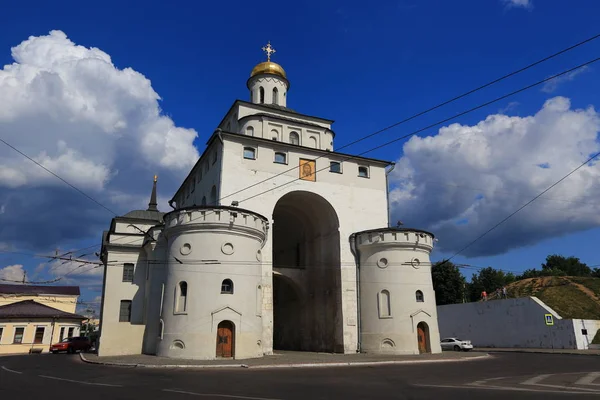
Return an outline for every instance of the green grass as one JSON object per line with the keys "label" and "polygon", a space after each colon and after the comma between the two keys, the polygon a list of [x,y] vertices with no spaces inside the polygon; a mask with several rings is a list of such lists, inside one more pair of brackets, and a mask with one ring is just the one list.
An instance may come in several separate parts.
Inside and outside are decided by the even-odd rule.
{"label": "green grass", "polygon": [[600,302],[589,296],[570,282],[578,283],[586,287],[600,298],[600,278],[564,277],[541,277],[516,282],[507,287],[509,293],[511,297],[535,296],[545,303],[566,319],[600,319]]}

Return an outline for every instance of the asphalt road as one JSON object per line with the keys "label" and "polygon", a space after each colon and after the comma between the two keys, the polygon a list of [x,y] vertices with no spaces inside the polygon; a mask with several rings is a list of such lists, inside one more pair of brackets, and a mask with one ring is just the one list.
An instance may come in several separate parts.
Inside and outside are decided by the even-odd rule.
{"label": "asphalt road", "polygon": [[538,399],[600,396],[600,356],[504,353],[489,358],[472,361],[360,367],[271,369],[256,370],[248,369],[191,370],[187,369],[156,369],[101,366],[83,363],[77,355],[33,355],[13,357],[0,357],[0,399],[58,399],[83,398],[87,400],[103,399],[169,399],[182,400],[198,398],[220,400],[233,399],[280,400],[309,399],[480,399]]}

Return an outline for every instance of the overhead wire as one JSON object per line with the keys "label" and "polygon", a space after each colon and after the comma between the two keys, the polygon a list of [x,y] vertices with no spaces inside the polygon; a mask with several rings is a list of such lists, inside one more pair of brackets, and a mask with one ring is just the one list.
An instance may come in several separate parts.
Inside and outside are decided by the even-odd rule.
{"label": "overhead wire", "polygon": [[[563,54],[599,38],[600,34],[596,34],[561,50],[493,80],[463,93],[418,113],[412,115],[402,120],[360,138],[338,148],[338,150],[351,146],[369,138],[373,137],[398,126],[470,95],[516,75]],[[42,165],[6,142],[0,139],[7,145],[32,161],[88,198],[107,210],[116,215],[116,213],[62,178]],[[253,184],[220,198],[218,202],[237,194],[296,169],[300,167],[294,167]],[[96,244],[76,251],[87,249],[100,246]],[[418,133],[417,132],[398,139],[399,140]],[[320,158],[325,156],[318,156],[315,160]],[[370,150],[371,151],[381,148],[380,147]],[[143,233],[141,229],[137,228]],[[360,154],[366,154],[366,152]]]}

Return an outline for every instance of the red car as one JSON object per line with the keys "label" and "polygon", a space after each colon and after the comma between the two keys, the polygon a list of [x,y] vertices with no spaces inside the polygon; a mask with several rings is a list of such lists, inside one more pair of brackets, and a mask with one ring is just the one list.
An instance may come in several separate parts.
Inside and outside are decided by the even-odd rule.
{"label": "red car", "polygon": [[86,337],[71,337],[63,339],[60,343],[51,344],[50,351],[55,354],[59,352],[65,351],[68,353],[74,353],[79,350],[80,351],[88,351],[92,346],[90,339]]}

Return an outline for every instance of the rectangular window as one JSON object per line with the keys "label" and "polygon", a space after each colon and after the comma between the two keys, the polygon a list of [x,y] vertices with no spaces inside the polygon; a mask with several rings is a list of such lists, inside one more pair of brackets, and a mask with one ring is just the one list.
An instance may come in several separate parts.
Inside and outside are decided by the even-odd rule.
{"label": "rectangular window", "polygon": [[361,177],[365,178],[369,178],[369,168],[365,166],[359,166],[358,169],[358,176]]}
{"label": "rectangular window", "polygon": [[26,328],[22,327],[17,327],[19,328],[15,328],[15,330],[13,342],[15,344],[21,344],[23,341],[24,329]]}
{"label": "rectangular window", "polygon": [[68,336],[66,337],[73,337],[74,332],[74,328],[73,327],[69,327],[71,328],[68,328]]}
{"label": "rectangular window", "polygon": [[43,327],[36,327],[35,335],[34,338],[34,342],[35,344],[39,344],[43,343],[45,328]]}
{"label": "rectangular window", "polygon": [[132,263],[125,263],[123,266],[123,274],[122,281],[125,282],[133,282],[134,274],[134,264]]}
{"label": "rectangular window", "polygon": [[337,173],[342,173],[341,168],[341,163],[333,161],[331,161],[330,164],[330,172]]}
{"label": "rectangular window", "polygon": [[132,301],[130,300],[121,300],[120,305],[119,318],[119,322],[130,322],[131,320],[131,309]]}
{"label": "rectangular window", "polygon": [[64,338],[65,327],[61,327],[60,330],[59,341],[62,341]]}
{"label": "rectangular window", "polygon": [[245,159],[249,159],[254,160],[256,159],[256,151],[254,148],[248,147],[246,147],[245,146],[243,155]]}
{"label": "rectangular window", "polygon": [[4,327],[0,327],[0,344],[2,340],[3,328]]}
{"label": "rectangular window", "polygon": [[282,152],[276,152],[274,158],[274,163],[287,164],[287,154]]}

